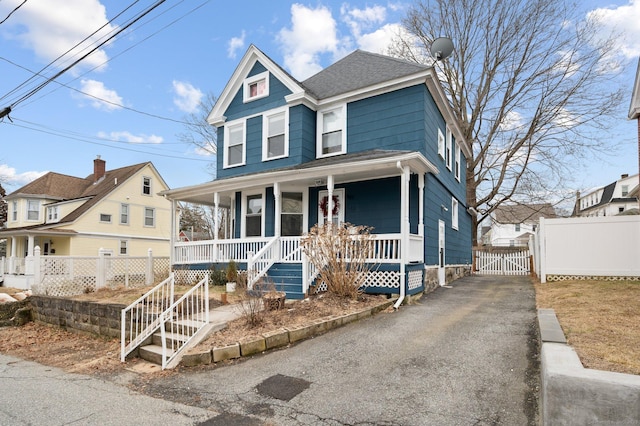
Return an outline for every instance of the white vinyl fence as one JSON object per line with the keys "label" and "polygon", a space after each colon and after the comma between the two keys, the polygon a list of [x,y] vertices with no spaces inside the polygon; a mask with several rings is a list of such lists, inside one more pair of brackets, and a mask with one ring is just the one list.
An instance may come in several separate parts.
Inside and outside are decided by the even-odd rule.
{"label": "white vinyl fence", "polygon": [[640,216],[622,216],[548,219],[540,218],[540,224],[536,233],[530,241],[530,248],[534,256],[534,270],[542,282],[573,277],[593,277],[630,278],[640,279]]}
{"label": "white vinyl fence", "polygon": [[41,256],[39,247],[36,247],[34,255],[34,283],[32,287],[34,294],[65,297],[92,292],[105,287],[134,287],[150,285],[169,276],[170,266],[168,257],[154,257],[149,249],[148,256],[134,257],[111,256],[105,251],[101,251],[98,256]]}
{"label": "white vinyl fence", "polygon": [[530,272],[530,255],[529,250],[505,251],[493,251],[477,250],[474,252],[475,258],[475,273],[483,275],[528,275]]}

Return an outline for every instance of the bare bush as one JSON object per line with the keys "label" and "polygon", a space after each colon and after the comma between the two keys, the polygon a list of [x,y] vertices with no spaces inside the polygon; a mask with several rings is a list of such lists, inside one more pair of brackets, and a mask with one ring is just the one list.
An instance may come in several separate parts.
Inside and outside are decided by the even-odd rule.
{"label": "bare bush", "polygon": [[323,225],[315,225],[301,241],[302,250],[318,271],[318,278],[326,284],[328,292],[346,298],[356,299],[361,292],[362,287],[366,280],[369,269],[368,259],[372,258],[373,244],[373,236],[370,232],[373,228],[365,226],[357,226],[347,223],[339,224],[327,223]]}

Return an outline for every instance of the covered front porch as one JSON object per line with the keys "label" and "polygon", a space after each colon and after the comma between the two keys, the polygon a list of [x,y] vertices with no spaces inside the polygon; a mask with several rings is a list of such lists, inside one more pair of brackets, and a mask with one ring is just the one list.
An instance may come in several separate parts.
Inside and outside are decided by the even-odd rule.
{"label": "covered front porch", "polygon": [[[171,263],[174,270],[186,274],[205,273],[212,268],[222,269],[232,260],[246,273],[250,287],[262,279],[267,279],[293,299],[305,297],[315,283],[317,272],[301,250],[300,240],[315,223],[348,223],[373,227],[371,256],[367,261],[372,268],[365,286],[366,292],[398,294],[402,298],[405,294],[418,292],[423,288],[425,255],[424,222],[424,194],[425,174],[438,172],[419,152],[376,151],[313,161],[304,165],[222,179],[195,186],[166,191],[164,195],[174,202],[173,215],[179,214],[179,202],[212,206],[216,223],[215,239],[203,241],[184,242],[176,240],[180,229],[173,229]],[[177,225],[180,221],[174,216],[172,223]]]}

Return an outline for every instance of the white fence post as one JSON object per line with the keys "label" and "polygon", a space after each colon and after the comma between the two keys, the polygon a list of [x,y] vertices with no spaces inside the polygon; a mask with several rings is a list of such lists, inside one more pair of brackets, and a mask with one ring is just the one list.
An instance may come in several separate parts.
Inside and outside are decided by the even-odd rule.
{"label": "white fence post", "polygon": [[41,266],[40,251],[40,247],[36,246],[34,250],[34,286],[39,286],[41,282],[42,275]]}
{"label": "white fence post", "polygon": [[98,289],[104,287],[106,284],[106,251],[104,248],[100,248],[98,254],[96,276],[96,288]]}
{"label": "white fence post", "polygon": [[538,249],[540,259],[539,260],[539,266],[540,270],[539,273],[539,279],[541,283],[546,283],[546,237],[545,218],[540,216],[539,226],[539,230]]}
{"label": "white fence post", "polygon": [[146,274],[145,281],[146,285],[151,285],[154,281],[153,261],[153,257],[152,250],[150,247],[148,250],[148,254],[146,262]]}

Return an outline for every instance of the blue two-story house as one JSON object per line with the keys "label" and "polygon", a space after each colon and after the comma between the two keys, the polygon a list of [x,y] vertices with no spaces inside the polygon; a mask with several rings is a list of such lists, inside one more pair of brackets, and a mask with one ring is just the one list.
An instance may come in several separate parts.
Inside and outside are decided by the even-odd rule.
{"label": "blue two-story house", "polygon": [[449,281],[469,272],[471,262],[471,219],[466,207],[466,160],[470,153],[433,68],[385,56],[357,50],[304,81],[297,81],[255,46],[250,46],[208,117],[208,122],[217,128],[217,178],[204,184],[169,190],[161,193],[174,202],[174,211],[184,202],[211,206],[219,219],[220,237],[209,241],[181,242],[176,239],[172,242],[172,263],[175,270],[193,275],[214,265],[222,269],[231,258],[257,278],[265,276],[292,298],[304,297],[313,283],[313,273],[300,248],[299,240],[315,223],[342,222],[373,227],[375,250],[366,290],[373,293],[397,293],[400,298]]}

